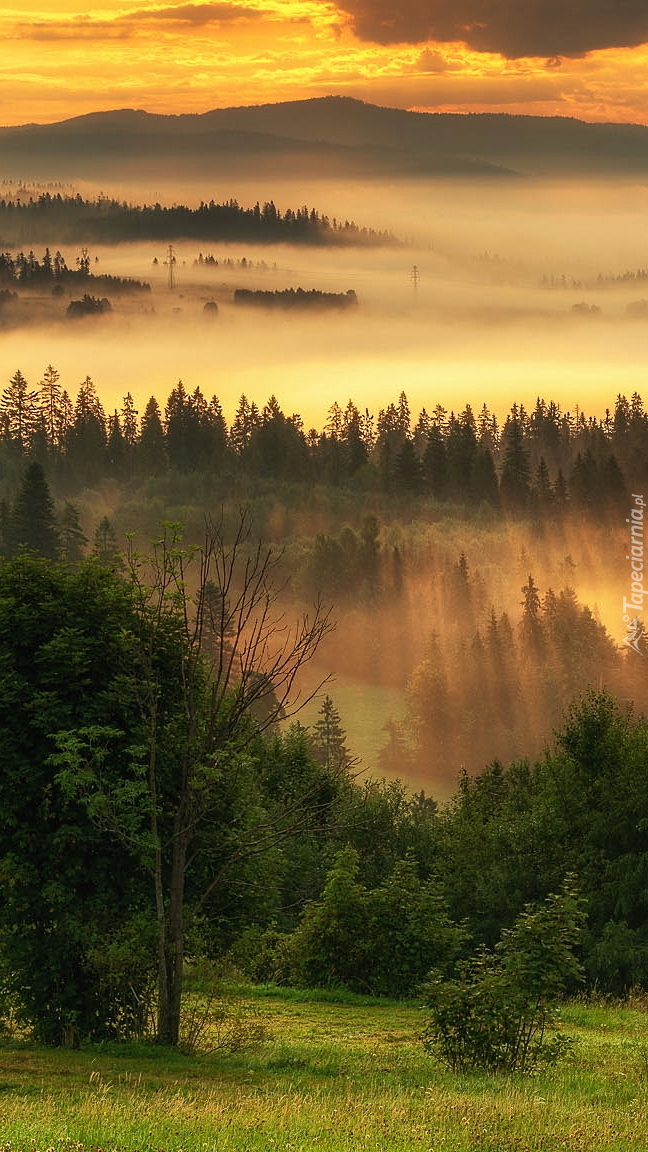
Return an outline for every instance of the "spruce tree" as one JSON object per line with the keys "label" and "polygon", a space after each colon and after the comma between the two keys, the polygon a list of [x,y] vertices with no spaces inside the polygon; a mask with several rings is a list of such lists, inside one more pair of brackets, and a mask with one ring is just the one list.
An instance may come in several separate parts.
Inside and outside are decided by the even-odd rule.
{"label": "spruce tree", "polygon": [[51,560],[57,557],[59,549],[59,538],[52,500],[42,467],[38,462],[32,461],[26,468],[10,521],[10,532],[12,552],[26,551]]}
{"label": "spruce tree", "polygon": [[314,756],[323,767],[335,773],[347,770],[351,767],[353,761],[346,744],[346,735],[341,723],[341,719],[331,697],[327,694],[319,711],[318,719],[313,728],[311,742]]}
{"label": "spruce tree", "polygon": [[79,510],[76,505],[66,500],[60,519],[61,556],[67,563],[74,564],[79,562],[83,559],[85,547],[88,541],[81,527]]}
{"label": "spruce tree", "polygon": [[0,406],[6,437],[18,448],[21,453],[28,449],[31,434],[37,413],[37,393],[29,388],[27,381],[19,369],[11,379],[8,387],[3,390]]}
{"label": "spruce tree", "polygon": [[137,455],[139,470],[147,475],[158,475],[165,470],[167,460],[166,456],[165,439],[159,406],[155,397],[151,397],[147,403],[141,425],[139,440],[137,448]]}
{"label": "spruce tree", "polygon": [[124,565],[119,548],[116,534],[109,518],[104,515],[96,530],[94,540],[93,554],[103,566],[114,571],[123,569]]}
{"label": "spruce tree", "polygon": [[525,444],[524,429],[521,418],[516,414],[507,418],[502,439],[502,452],[503,462],[500,480],[500,492],[503,504],[506,510],[520,511],[527,507],[531,491],[529,455]]}

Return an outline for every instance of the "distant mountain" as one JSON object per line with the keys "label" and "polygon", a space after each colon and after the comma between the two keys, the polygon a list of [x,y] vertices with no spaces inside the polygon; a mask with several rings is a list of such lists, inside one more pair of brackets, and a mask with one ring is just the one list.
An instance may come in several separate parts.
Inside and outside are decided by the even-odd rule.
{"label": "distant mountain", "polygon": [[172,116],[127,109],[81,116],[50,125],[31,125],[0,129],[0,176],[42,179],[109,177],[119,179],[134,175],[199,177],[207,175],[356,176],[510,177],[514,175],[638,175],[648,173],[648,128],[640,125],[587,123],[570,118],[515,116],[504,114],[434,114],[379,107],[346,97],[328,97],[277,104],[220,109],[202,114]]}

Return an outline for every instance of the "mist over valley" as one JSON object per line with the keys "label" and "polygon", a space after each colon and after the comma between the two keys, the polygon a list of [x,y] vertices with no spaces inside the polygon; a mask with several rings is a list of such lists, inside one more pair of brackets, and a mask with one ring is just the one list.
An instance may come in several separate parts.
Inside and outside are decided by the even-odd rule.
{"label": "mist over valley", "polygon": [[[0,348],[7,378],[19,367],[33,388],[51,363],[71,397],[89,375],[108,417],[129,393],[141,418],[151,394],[163,402],[180,379],[188,394],[216,395],[230,427],[242,394],[262,410],[273,395],[288,418],[298,413],[305,435],[325,432],[334,401],[344,409],[349,399],[375,424],[404,391],[412,416],[406,432],[420,462],[425,449],[417,413],[442,423],[486,405],[501,429],[514,404],[531,413],[539,397],[556,403],[575,430],[582,415],[601,423],[617,396],[643,392],[648,338],[648,246],[642,238],[648,195],[641,176],[642,129],[501,117],[428,117],[341,101],[316,101],[174,119],[134,113],[103,114],[42,128],[6,130],[0,143],[5,205],[43,202],[43,211],[0,212],[0,247],[14,260],[59,251],[72,271],[85,258],[89,280],[61,282],[60,290],[17,271],[0,308]],[[428,487],[405,499],[378,467],[375,442],[367,441],[378,471],[372,480],[323,478],[309,495],[257,475],[249,489],[225,466],[211,479],[170,472],[146,511],[142,476],[105,478],[74,491],[88,529],[106,513],[120,532],[155,532],[155,519],[175,518],[199,534],[201,516],[229,499],[252,499],[264,531],[292,555],[309,554],[319,534],[335,539],[346,527],[360,538],[366,517],[379,516],[381,597],[352,603],[324,576],[320,587],[304,557],[291,564],[298,598],[322,592],[340,621],[304,682],[307,689],[331,672],[339,676],[338,703],[366,770],[405,776],[433,791],[449,791],[461,765],[475,771],[492,756],[537,755],[573,694],[608,677],[593,658],[551,703],[539,704],[537,687],[519,685],[490,733],[473,731],[478,720],[460,716],[462,689],[475,674],[474,635],[486,637],[493,612],[520,626],[523,587],[531,574],[542,596],[570,589],[607,629],[613,647],[621,642],[619,607],[624,578],[622,502],[582,527],[576,510],[538,531],[535,513],[495,511],[477,485],[461,503],[441,506]],[[256,132],[262,127],[288,139],[352,151],[400,147],[437,153],[451,141],[472,164],[503,164],[515,151],[519,175],[458,171],[411,179],[411,170],[342,173],[329,159],[303,170],[293,157],[271,165],[257,136],[248,141],[252,168],[231,162],[232,139],[207,174],[205,132]],[[190,217],[156,222],[157,236],[137,239],[125,229],[150,227],[144,215],[122,225],[109,203],[169,207],[235,203],[243,211],[298,210],[306,224],[298,243],[232,238],[216,216]],[[444,707],[455,713],[437,724],[456,733],[426,759],[386,751],[391,720],[412,725],[415,686],[436,645],[447,670]],[[85,293],[108,298],[111,310],[71,320],[69,306]],[[565,457],[549,466],[551,485],[560,466],[569,486],[577,452],[577,434]],[[468,583],[464,604],[455,603],[451,574],[464,556]],[[353,310],[313,308],[316,298],[345,301],[355,293]],[[332,223],[329,233],[305,230],[316,216]],[[21,148],[45,167],[16,166]],[[244,295],[281,306],[241,308]],[[61,196],[72,208],[52,213],[45,202]],[[497,474],[504,464],[498,433],[493,444]],[[120,242],[105,243],[107,226],[122,228]],[[73,195],[88,205],[74,225]],[[173,158],[182,147],[184,176],[180,180]],[[101,184],[94,179],[97,157],[105,161]],[[393,553],[404,566],[398,579],[391,570]],[[129,278],[142,286],[136,291],[116,286]],[[539,455],[532,447],[530,467],[537,471]]]}

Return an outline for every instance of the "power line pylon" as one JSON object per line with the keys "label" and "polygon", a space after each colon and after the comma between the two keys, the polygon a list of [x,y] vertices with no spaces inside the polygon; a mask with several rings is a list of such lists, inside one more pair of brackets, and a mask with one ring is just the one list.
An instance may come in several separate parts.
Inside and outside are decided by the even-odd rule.
{"label": "power line pylon", "polygon": [[168,247],[167,257],[164,263],[167,265],[168,271],[168,286],[169,290],[174,290],[176,285],[175,276],[175,270],[176,258],[173,251],[173,247],[170,243]]}
{"label": "power line pylon", "polygon": [[414,265],[410,274],[410,280],[415,291],[417,291],[419,286],[420,280],[420,275],[418,267]]}

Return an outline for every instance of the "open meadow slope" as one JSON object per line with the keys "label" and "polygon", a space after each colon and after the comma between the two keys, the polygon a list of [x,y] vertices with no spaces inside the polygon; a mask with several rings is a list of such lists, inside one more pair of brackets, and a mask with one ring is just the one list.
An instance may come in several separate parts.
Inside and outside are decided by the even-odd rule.
{"label": "open meadow slope", "polygon": [[453,1076],[425,1054],[417,1037],[423,1019],[416,1005],[346,999],[347,1003],[310,1002],[307,994],[255,995],[253,1001],[272,1038],[257,1050],[231,1055],[185,1055],[152,1048],[91,1048],[84,1051],[50,1051],[10,1044],[0,1049],[1,1145],[5,1152],[247,1152],[293,1149],[303,1152],[405,1152],[414,1149],[447,1152],[644,1152],[648,1137],[648,1084],[645,1013],[628,1008],[569,1005],[562,1013],[565,1030],[577,1038],[573,1052],[559,1067],[531,1078],[507,1076]]}

